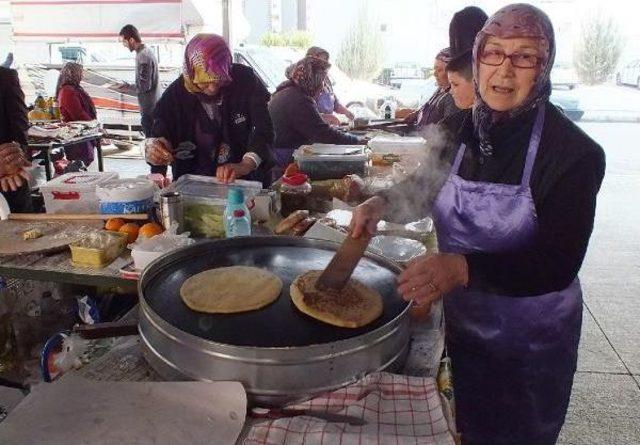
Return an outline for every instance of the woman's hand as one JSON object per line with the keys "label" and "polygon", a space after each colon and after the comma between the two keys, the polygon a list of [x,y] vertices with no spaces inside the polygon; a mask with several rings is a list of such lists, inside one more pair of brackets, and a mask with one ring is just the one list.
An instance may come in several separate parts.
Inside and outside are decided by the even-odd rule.
{"label": "woman's hand", "polygon": [[171,144],[166,138],[152,138],[145,140],[145,158],[148,163],[158,166],[164,166],[169,165],[173,162],[174,158],[171,148]]}
{"label": "woman's hand", "polygon": [[403,123],[408,124],[410,125],[415,123],[417,119],[419,111],[420,110],[417,110],[410,113],[403,119]]}
{"label": "woman's hand", "polygon": [[15,142],[10,142],[8,143],[0,144],[0,176],[4,176],[17,174],[21,169],[32,166],[26,158],[19,144]]}
{"label": "woman's hand", "polygon": [[28,183],[31,178],[30,172],[25,168],[21,168],[15,174],[5,175],[0,177],[0,190],[3,192],[7,192],[16,191],[25,184]]}
{"label": "woman's hand", "polygon": [[256,169],[257,167],[254,161],[248,158],[244,158],[240,163],[235,163],[225,164],[217,167],[216,173],[216,177],[221,183],[226,184],[232,183],[238,178],[244,177]]}
{"label": "woman's hand", "polygon": [[350,225],[350,233],[353,238],[359,238],[362,236],[373,236],[376,232],[377,228],[377,224],[383,216],[386,205],[384,200],[381,198],[376,196],[369,199],[355,208],[352,217]]}
{"label": "woman's hand", "polygon": [[335,115],[331,114],[321,114],[322,119],[328,124],[332,126],[338,126],[342,123],[340,121]]}
{"label": "woman's hand", "polygon": [[429,304],[458,287],[467,285],[469,279],[466,259],[463,255],[439,253],[441,254],[425,255],[416,258],[409,262],[407,267],[398,278],[399,285],[398,290],[404,300],[412,300],[419,306]]}

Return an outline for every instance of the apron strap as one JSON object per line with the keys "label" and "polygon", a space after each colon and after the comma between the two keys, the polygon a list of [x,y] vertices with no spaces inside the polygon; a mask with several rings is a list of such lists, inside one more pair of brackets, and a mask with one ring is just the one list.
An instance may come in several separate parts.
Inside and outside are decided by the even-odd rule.
{"label": "apron strap", "polygon": [[529,186],[530,181],[540,142],[545,118],[545,114],[546,108],[544,103],[539,105],[538,111],[532,132],[524,168],[521,185],[524,187]]}
{"label": "apron strap", "polygon": [[463,142],[461,144],[458,151],[456,155],[456,157],[452,166],[451,174],[456,175],[458,174],[458,171],[465,152],[466,150],[466,146]]}

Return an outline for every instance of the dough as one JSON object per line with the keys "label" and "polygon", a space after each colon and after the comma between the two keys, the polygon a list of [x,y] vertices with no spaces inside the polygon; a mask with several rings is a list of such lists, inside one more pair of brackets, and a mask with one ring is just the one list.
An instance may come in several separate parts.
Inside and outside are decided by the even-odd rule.
{"label": "dough", "polygon": [[382,298],[378,292],[354,279],[350,279],[346,286],[341,292],[323,291],[316,289],[316,282],[322,271],[310,271],[297,277],[290,286],[290,292],[293,303],[302,312],[312,317],[329,324],[347,328],[359,328],[372,322],[383,314],[383,303]]}
{"label": "dough", "polygon": [[183,301],[189,308],[195,311],[209,313],[233,313],[249,311],[259,309],[275,301],[280,295],[283,284],[280,278],[268,271],[253,267],[239,266],[212,269],[196,274],[185,281],[180,290],[180,294]]}

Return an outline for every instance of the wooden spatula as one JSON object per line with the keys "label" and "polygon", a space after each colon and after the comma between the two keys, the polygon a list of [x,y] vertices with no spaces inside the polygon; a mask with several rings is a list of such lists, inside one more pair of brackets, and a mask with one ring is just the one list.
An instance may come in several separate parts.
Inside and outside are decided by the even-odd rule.
{"label": "wooden spatula", "polygon": [[356,239],[348,235],[339,249],[323,272],[320,276],[316,284],[318,288],[322,289],[341,290],[346,284],[364,253],[370,241],[371,237],[365,236]]}

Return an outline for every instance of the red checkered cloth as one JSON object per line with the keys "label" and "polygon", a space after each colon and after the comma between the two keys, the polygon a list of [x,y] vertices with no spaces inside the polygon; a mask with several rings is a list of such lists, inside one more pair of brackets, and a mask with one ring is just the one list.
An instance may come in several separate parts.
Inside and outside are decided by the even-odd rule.
{"label": "red checkered cloth", "polygon": [[[351,385],[302,403],[286,407],[284,411],[307,411],[311,415],[301,415],[254,422],[242,443],[246,445],[371,445],[375,444],[418,445],[455,445],[454,440],[445,417],[435,379],[383,373],[374,373]],[[313,413],[329,413],[363,420],[367,423],[361,426],[343,422],[330,422],[318,417],[313,417]]]}

